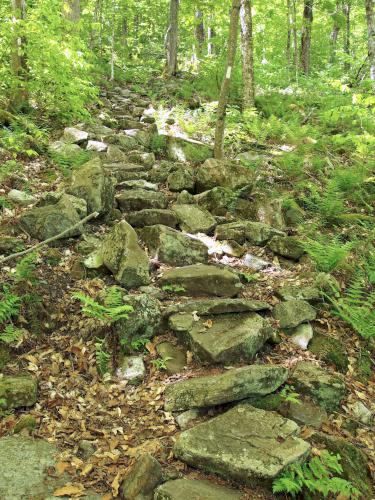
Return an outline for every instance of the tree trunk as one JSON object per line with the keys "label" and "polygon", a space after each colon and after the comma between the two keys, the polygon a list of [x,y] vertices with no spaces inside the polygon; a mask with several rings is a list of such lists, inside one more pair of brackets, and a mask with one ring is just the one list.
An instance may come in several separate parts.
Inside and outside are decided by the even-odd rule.
{"label": "tree trunk", "polygon": [[80,0],[65,0],[63,6],[64,17],[70,21],[74,23],[75,23],[79,22],[80,18],[81,12]]}
{"label": "tree trunk", "polygon": [[241,0],[232,0],[232,6],[231,11],[227,58],[226,71],[223,79],[219,98],[217,114],[217,118],[215,134],[214,157],[220,160],[223,156],[223,145],[226,110],[230,86],[232,72],[236,53],[238,29],[239,13],[241,5]]}
{"label": "tree trunk", "polygon": [[254,107],[255,94],[254,79],[254,54],[253,43],[252,10],[251,0],[241,0],[240,18],[241,26],[241,41],[242,63],[243,87],[243,111]]}
{"label": "tree trunk", "polygon": [[350,70],[350,59],[349,61],[350,53],[350,19],[351,5],[349,1],[345,1],[343,5],[343,12],[345,16],[346,22],[345,30],[344,35],[344,51],[347,56],[347,60],[345,62],[345,70],[348,71]]}
{"label": "tree trunk", "polygon": [[179,0],[170,0],[170,22],[168,30],[166,39],[167,61],[167,68],[166,68],[168,76],[175,76],[177,72],[177,63],[178,41],[178,24],[179,4]]}
{"label": "tree trunk", "polygon": [[340,1],[336,1],[336,7],[335,12],[333,16],[334,20],[330,40],[331,44],[331,46],[330,63],[333,64],[335,60],[336,53],[337,47],[337,42],[340,26],[339,28],[338,18],[340,10]]}
{"label": "tree trunk", "polygon": [[297,19],[296,4],[296,0],[292,0],[292,19],[293,47],[293,63],[295,68],[296,76],[298,72],[298,47],[297,26]]}
{"label": "tree trunk", "polygon": [[291,66],[291,47],[292,27],[292,11],[291,0],[287,0],[287,37],[286,52],[286,56],[288,64],[288,66]]}
{"label": "tree trunk", "polygon": [[304,74],[308,75],[310,71],[310,63],[311,41],[311,36],[313,17],[313,0],[304,0],[303,23],[302,27],[301,50],[301,68]]}
{"label": "tree trunk", "polygon": [[15,79],[15,87],[12,98],[12,108],[17,109],[28,107],[28,99],[27,84],[28,74],[26,54],[26,38],[22,35],[23,29],[22,23],[26,20],[26,0],[12,0],[13,19],[14,29],[14,34],[12,54],[12,69]]}
{"label": "tree trunk", "polygon": [[201,11],[197,10],[195,13],[195,33],[197,45],[197,53],[198,59],[200,59],[203,52],[204,45],[205,39],[205,32],[203,19],[203,15]]}
{"label": "tree trunk", "polygon": [[370,79],[375,81],[375,29],[374,8],[375,0],[366,0],[366,14],[368,33],[368,55],[370,66]]}
{"label": "tree trunk", "polygon": [[207,54],[208,56],[212,56],[215,52],[214,43],[213,45],[213,40],[215,36],[215,31],[213,25],[213,18],[211,15],[209,19],[209,23],[207,34]]}

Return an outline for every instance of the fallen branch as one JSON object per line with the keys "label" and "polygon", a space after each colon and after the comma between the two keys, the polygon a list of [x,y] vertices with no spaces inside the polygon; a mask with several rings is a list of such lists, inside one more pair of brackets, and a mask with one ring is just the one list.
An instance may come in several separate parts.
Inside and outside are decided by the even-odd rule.
{"label": "fallen branch", "polygon": [[86,223],[92,219],[98,217],[99,213],[97,212],[93,212],[69,228],[58,234],[45,240],[44,241],[34,245],[26,250],[9,255],[0,259],[0,264],[14,259],[23,256],[36,250],[52,242],[62,238],[73,230]]}

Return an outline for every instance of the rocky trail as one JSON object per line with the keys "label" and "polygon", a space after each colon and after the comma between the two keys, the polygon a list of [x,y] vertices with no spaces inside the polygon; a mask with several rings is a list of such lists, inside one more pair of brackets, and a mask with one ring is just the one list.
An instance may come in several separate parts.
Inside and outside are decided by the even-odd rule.
{"label": "rocky trail", "polygon": [[[37,160],[29,165],[28,176],[40,185],[37,197],[11,187],[6,194],[17,206],[3,216],[0,238],[0,254],[9,255],[75,227],[65,237],[39,249],[33,278],[15,285],[38,297],[23,312],[24,339],[12,350],[0,346],[0,400],[3,408],[0,424],[0,498],[6,500],[55,498],[173,500],[272,499],[272,482],[288,465],[300,462],[324,449],[340,454],[345,476],[360,490],[363,498],[372,499],[375,450],[370,409],[375,393],[374,385],[352,377],[359,349],[338,320],[331,318],[323,298],[334,291],[334,277],[312,271],[292,222],[298,214],[283,211],[281,202],[267,199],[260,178],[238,160],[213,160],[211,147],[178,134],[172,118],[160,123],[154,102],[127,88],[116,88],[102,95],[103,106],[95,124],[65,129],[62,137],[50,146],[50,155],[61,164],[75,167],[69,180],[50,179],[47,165]],[[114,285],[122,287],[123,303],[133,307],[128,316],[104,327],[82,312],[81,302],[72,296],[79,291],[103,304],[108,288]],[[7,284],[14,274],[14,259],[2,264],[2,281]],[[100,373],[100,362],[109,364],[110,373]],[[90,214],[99,214],[83,226],[79,223]]]}

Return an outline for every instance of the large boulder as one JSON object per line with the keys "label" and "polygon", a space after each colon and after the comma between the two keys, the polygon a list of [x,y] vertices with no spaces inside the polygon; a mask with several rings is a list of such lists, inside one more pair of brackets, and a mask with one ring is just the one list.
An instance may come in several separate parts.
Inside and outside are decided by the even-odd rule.
{"label": "large boulder", "polygon": [[274,236],[270,241],[268,247],[275,253],[284,257],[294,260],[299,260],[305,252],[302,244],[297,237],[293,236]]}
{"label": "large boulder", "polygon": [[196,180],[196,188],[198,192],[206,191],[219,186],[231,189],[232,190],[236,190],[252,184],[254,180],[254,175],[252,171],[236,162],[224,160],[207,159],[204,164],[197,169]]}
{"label": "large boulder", "polygon": [[154,499],[157,500],[219,500],[241,500],[243,497],[242,493],[217,484],[206,481],[193,479],[178,479],[176,480],[168,481],[156,489]]}
{"label": "large boulder", "polygon": [[214,217],[206,210],[199,207],[195,205],[185,204],[176,204],[171,207],[178,219],[182,230],[191,233],[211,233],[216,226],[216,221]]}
{"label": "large boulder", "polygon": [[254,245],[265,245],[273,235],[282,235],[283,233],[264,223],[247,221],[240,221],[238,222],[228,223],[217,226],[215,233],[216,238],[220,240],[233,240],[242,245],[246,241]]}
{"label": "large boulder", "polygon": [[176,230],[166,226],[159,225],[147,226],[139,230],[139,234],[151,254],[161,262],[171,265],[180,266],[186,264],[206,263],[208,258],[208,253],[206,245]]}
{"label": "large boulder", "polygon": [[346,387],[344,381],[336,374],[332,374],[328,371],[323,369],[311,362],[302,361],[297,364],[291,378],[291,380],[295,388],[302,393],[312,398],[318,404],[329,412],[336,411],[340,408],[341,402],[346,393]]}
{"label": "large boulder", "polygon": [[137,235],[134,229],[125,221],[121,221],[120,223],[116,224],[105,238],[102,244],[101,253],[104,265],[113,273],[118,282],[127,288],[134,288],[148,284],[150,280],[149,271],[149,260],[147,254],[139,245]]}
{"label": "large boulder", "polygon": [[129,470],[120,487],[120,495],[123,500],[150,500],[154,499],[153,492],[157,485],[163,481],[162,468],[158,461],[149,454],[146,453],[139,456],[134,464]]}
{"label": "large boulder", "polygon": [[169,158],[177,161],[198,163],[204,161],[209,158],[212,158],[213,154],[212,148],[208,145],[192,139],[179,137],[167,136],[167,153]]}
{"label": "large boulder", "polygon": [[212,214],[216,216],[225,216],[230,209],[236,198],[236,194],[230,189],[219,186],[207,191],[197,194],[194,198],[196,203],[203,208],[207,210]]}
{"label": "large boulder", "polygon": [[296,327],[301,324],[316,319],[316,312],[314,308],[307,302],[302,300],[291,300],[289,301],[283,302],[276,305],[273,312],[275,318],[279,323],[280,328],[292,328]]}
{"label": "large boulder", "polygon": [[195,181],[194,170],[190,167],[185,164],[177,168],[177,169],[170,173],[167,179],[169,190],[173,192],[180,192],[186,190],[189,192],[193,192],[195,187]]}
{"label": "large boulder", "polygon": [[267,412],[253,407],[247,404],[242,404],[225,413],[182,433],[177,440],[174,447],[174,453],[177,458],[196,468],[201,469],[205,472],[218,474],[224,478],[252,485],[262,483],[269,485],[286,467],[295,462],[300,462],[309,454],[310,444],[298,437],[300,429],[296,423],[281,416],[274,412]]}
{"label": "large boulder", "polygon": [[[41,240],[45,240],[63,232],[78,224],[83,217],[87,214],[87,206],[85,200],[66,194],[57,197],[54,204],[39,206],[23,213],[20,218],[20,222],[21,226],[30,236]],[[83,227],[79,225],[74,229],[69,231],[65,236],[66,238],[80,235],[83,231]]]}
{"label": "large boulder", "polygon": [[164,272],[160,280],[161,285],[176,285],[183,288],[187,295],[197,296],[202,295],[225,297],[233,297],[239,294],[242,287],[238,275],[226,269],[211,265],[192,265],[173,269]]}
{"label": "large boulder", "polygon": [[272,365],[251,365],[240,368],[231,369],[221,374],[194,378],[173,383],[167,386],[165,393],[165,407],[166,411],[180,411],[195,408],[211,406],[237,401],[252,397],[270,394],[279,388],[288,379],[288,370],[280,366]]}
{"label": "large boulder", "polygon": [[84,164],[79,170],[74,171],[71,186],[66,191],[79,198],[86,200],[87,204],[87,208],[90,213],[97,212],[100,214],[106,214],[113,208],[114,202],[114,180],[105,173],[99,158],[95,158]]}
{"label": "large boulder", "polygon": [[88,132],[72,127],[66,127],[64,130],[63,136],[63,140],[69,143],[80,144],[81,144],[88,140],[88,136],[89,136]]}
{"label": "large boulder", "polygon": [[29,375],[25,375],[21,376],[4,376],[0,377],[0,408],[4,410],[33,406],[37,400],[37,383],[35,379]]}
{"label": "large boulder", "polygon": [[127,214],[126,218],[129,224],[135,227],[141,227],[159,225],[167,226],[173,228],[177,227],[178,221],[177,216],[172,210],[162,209],[157,209],[149,208],[151,209],[146,209],[135,212],[131,212]]}
{"label": "large boulder", "polygon": [[237,210],[241,211],[246,218],[263,223],[280,230],[284,230],[286,225],[284,220],[282,206],[283,208],[283,200],[278,198],[274,199],[269,194],[268,196],[262,193],[263,194],[255,194],[252,196],[252,200],[249,204],[242,207],[238,206]]}
{"label": "large boulder", "polygon": [[133,340],[144,339],[151,339],[158,333],[161,322],[161,315],[160,306],[158,300],[146,293],[134,295],[126,295],[122,298],[124,303],[133,307],[133,311],[128,314],[128,318],[120,320],[116,323],[116,329],[120,339],[124,340],[124,345],[130,345]]}
{"label": "large boulder", "polygon": [[272,335],[272,329],[266,320],[256,313],[245,313],[224,314],[212,316],[207,316],[197,321],[194,314],[176,314],[170,317],[169,324],[178,337],[193,353],[196,358],[203,362],[228,364],[238,362],[239,360],[250,361]]}
{"label": "large boulder", "polygon": [[168,200],[165,194],[161,192],[155,192],[143,189],[130,189],[123,192],[117,196],[118,205],[121,210],[125,212],[130,211],[134,211],[146,209],[165,209],[168,204]]}

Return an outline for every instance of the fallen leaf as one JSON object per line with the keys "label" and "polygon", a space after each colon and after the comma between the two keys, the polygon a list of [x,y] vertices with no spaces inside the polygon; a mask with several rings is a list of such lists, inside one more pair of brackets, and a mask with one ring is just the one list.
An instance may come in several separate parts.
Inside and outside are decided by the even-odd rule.
{"label": "fallen leaf", "polygon": [[115,498],[116,496],[117,498],[120,485],[120,473],[117,473],[117,474],[111,485],[112,489],[112,493]]}
{"label": "fallen leaf", "polygon": [[83,495],[85,488],[83,485],[69,485],[69,484],[61,488],[56,489],[53,494],[54,496],[59,497],[66,496],[70,496],[74,498],[77,498]]}
{"label": "fallen leaf", "polygon": [[70,465],[68,462],[58,462],[55,467],[56,470],[59,475],[62,475],[65,471]]}

